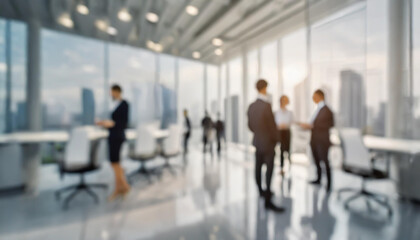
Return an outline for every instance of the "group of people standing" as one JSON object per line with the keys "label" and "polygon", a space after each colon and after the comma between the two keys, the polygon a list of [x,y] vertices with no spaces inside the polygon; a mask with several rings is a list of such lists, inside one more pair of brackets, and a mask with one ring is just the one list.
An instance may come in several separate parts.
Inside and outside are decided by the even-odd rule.
{"label": "group of people standing", "polygon": [[[221,148],[222,142],[225,138],[225,126],[224,122],[220,119],[220,113],[217,114],[217,121],[215,122],[212,120],[210,114],[205,110],[205,115],[201,122],[201,126],[203,130],[202,143],[203,141],[203,153],[206,153],[209,148],[210,153],[213,154],[213,143],[215,138],[217,142],[217,152],[219,156],[221,153]],[[187,153],[188,151],[188,145],[189,139],[191,135],[191,122],[188,115],[188,112],[185,108],[184,113],[184,123],[185,127],[184,140],[184,152]]]}
{"label": "group of people standing", "polygon": [[[324,162],[327,178],[327,183],[326,188],[328,192],[331,190],[331,172],[328,157],[329,148],[331,144],[329,137],[329,131],[334,125],[333,113],[324,102],[325,97],[323,91],[318,89],[314,93],[312,98],[317,107],[308,123],[295,122],[291,111],[286,108],[289,103],[289,99],[286,95],[280,96],[280,108],[274,115],[272,109],[271,101],[267,91],[268,83],[263,79],[259,79],[256,84],[258,95],[257,100],[250,105],[248,111],[248,127],[254,133],[253,144],[256,149],[255,155],[256,159],[255,172],[256,183],[259,191],[259,195],[264,199],[266,208],[280,213],[286,209],[276,206],[272,201],[271,181],[274,167],[275,152],[275,148],[280,142],[280,156],[281,174],[284,175],[284,164],[285,154],[287,153],[290,162],[291,124],[296,124],[302,129],[311,131],[311,137],[310,144],[314,161],[317,169],[317,178],[309,183],[319,185],[321,182],[322,169],[321,171],[321,162]],[[262,186],[262,166],[266,164],[265,185],[265,190]]]}

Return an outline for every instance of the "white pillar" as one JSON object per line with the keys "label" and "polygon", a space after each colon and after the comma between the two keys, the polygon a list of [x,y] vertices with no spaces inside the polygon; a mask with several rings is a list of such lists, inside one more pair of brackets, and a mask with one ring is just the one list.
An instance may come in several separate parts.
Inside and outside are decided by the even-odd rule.
{"label": "white pillar", "polygon": [[218,87],[217,104],[217,112],[220,113],[221,109],[222,99],[221,90],[222,92],[222,87],[221,70],[221,66],[219,63],[218,68]]}
{"label": "white pillar", "polygon": [[[27,26],[27,66],[26,111],[26,119],[27,129],[30,131],[42,131],[42,116],[41,93],[41,81],[40,77],[41,59],[40,51],[41,41],[40,35],[41,27],[40,22],[36,20],[29,20]],[[40,144],[23,144],[23,154],[26,183],[26,191],[31,194],[36,194],[37,192],[39,166],[41,159],[41,155]]]}
{"label": "white pillar", "polygon": [[259,47],[257,51],[257,71],[258,79],[261,78],[262,72],[261,57],[261,47]]}
{"label": "white pillar", "polygon": [[393,0],[389,0],[388,13],[388,27],[389,25],[388,34],[388,74],[388,108],[386,122],[386,136],[391,137],[401,137],[401,124],[403,116],[403,85],[407,78],[407,54],[408,48],[407,44],[408,30],[408,19],[407,19],[409,8],[409,0],[403,0],[397,1]]}
{"label": "white pillar", "polygon": [[110,97],[108,93],[110,87],[109,78],[109,46],[108,42],[104,42],[104,100],[103,98],[104,104],[104,109],[103,116],[101,116],[105,119],[109,118],[109,110],[110,112],[109,104],[110,100],[109,99]]}
{"label": "white pillar", "polygon": [[178,123],[182,123],[183,119],[182,117],[182,113],[183,109],[181,109],[179,98],[179,88],[180,84],[179,79],[179,61],[178,57],[175,57],[175,62],[174,60],[175,68],[174,74],[175,76],[175,84],[176,100],[177,116],[177,121]]}

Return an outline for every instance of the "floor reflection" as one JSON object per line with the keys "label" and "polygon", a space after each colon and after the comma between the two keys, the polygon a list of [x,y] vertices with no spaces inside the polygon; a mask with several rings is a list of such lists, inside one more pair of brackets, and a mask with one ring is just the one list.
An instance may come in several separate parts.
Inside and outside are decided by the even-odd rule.
{"label": "floor reflection", "polygon": [[[110,204],[105,202],[106,194],[100,205],[94,205],[87,196],[80,195],[68,211],[63,211],[53,195],[54,190],[77,179],[68,178],[61,182],[55,168],[48,166],[42,168],[43,190],[39,196],[33,199],[17,196],[6,198],[0,198],[0,239],[16,240],[27,239],[92,239],[96,240],[123,239],[154,239],[177,240],[226,239],[275,240],[290,239],[294,240],[361,239],[394,239],[415,240],[420,236],[420,206],[407,201],[392,200],[395,214],[391,219],[374,218],[372,213],[366,212],[359,213],[345,210],[335,192],[327,194],[324,189],[307,184],[309,172],[307,166],[293,164],[284,178],[275,170],[272,186],[275,193],[273,200],[276,204],[286,207],[286,211],[282,215],[265,210],[263,200],[259,198],[253,175],[253,157],[236,148],[229,148],[227,152],[223,152],[220,158],[202,154],[201,147],[191,147],[189,155],[173,159],[174,163],[185,164],[185,168],[173,175],[168,172],[161,179],[151,184],[140,181],[133,185],[133,190],[128,199]],[[355,180],[335,169],[334,178],[337,187],[352,186]],[[111,169],[105,165],[103,171],[96,175],[88,176],[88,180],[113,183],[110,173]],[[123,164],[127,171],[138,167],[133,162],[126,160]]]}

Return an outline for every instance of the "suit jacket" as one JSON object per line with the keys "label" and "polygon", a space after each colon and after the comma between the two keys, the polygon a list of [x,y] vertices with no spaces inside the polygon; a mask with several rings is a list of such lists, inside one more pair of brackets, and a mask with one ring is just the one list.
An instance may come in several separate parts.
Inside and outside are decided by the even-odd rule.
{"label": "suit jacket", "polygon": [[312,132],[311,137],[311,144],[322,144],[326,146],[330,146],[331,144],[330,139],[330,135],[329,131],[334,125],[334,119],[332,111],[330,110],[328,106],[324,106],[319,112],[314,121],[313,124]]}
{"label": "suit jacket", "polygon": [[127,128],[128,122],[129,105],[128,104],[125,100],[122,100],[118,107],[112,112],[111,117],[115,124],[112,128],[109,128],[109,138],[112,139],[125,139],[125,129]]}
{"label": "suit jacket", "polygon": [[253,144],[258,152],[269,153],[273,152],[277,142],[279,141],[278,135],[277,128],[272,110],[270,104],[260,99],[258,99],[248,107],[248,128],[252,131],[254,135],[253,140]]}
{"label": "suit jacket", "polygon": [[189,117],[185,117],[185,124],[186,130],[185,134],[189,135],[191,131],[191,123]]}

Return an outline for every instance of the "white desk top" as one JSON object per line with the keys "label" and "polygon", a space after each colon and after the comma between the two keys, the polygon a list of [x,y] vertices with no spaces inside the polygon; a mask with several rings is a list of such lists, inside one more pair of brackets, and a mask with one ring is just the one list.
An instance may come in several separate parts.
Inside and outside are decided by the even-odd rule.
{"label": "white desk top", "polygon": [[[70,136],[67,131],[46,131],[42,132],[19,132],[8,134],[0,135],[0,144],[15,143],[23,144],[36,143],[52,143],[56,142],[59,143],[68,141]],[[97,139],[106,138],[108,135],[108,131],[99,129],[97,129],[90,136],[92,140]],[[169,130],[156,130],[153,135],[156,139],[160,139],[165,138],[169,136]],[[129,140],[136,140],[136,129],[126,129],[126,138]]]}
{"label": "white desk top", "polygon": [[[416,140],[401,139],[381,137],[371,135],[367,135],[363,137],[364,145],[369,149],[379,151],[383,151],[397,153],[401,153],[413,155],[420,154],[420,141]],[[339,136],[335,134],[331,134],[330,138],[331,142],[335,145],[340,145],[340,141]]]}

